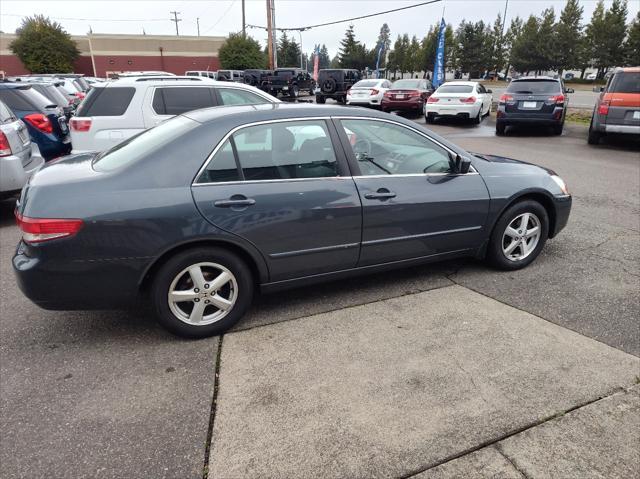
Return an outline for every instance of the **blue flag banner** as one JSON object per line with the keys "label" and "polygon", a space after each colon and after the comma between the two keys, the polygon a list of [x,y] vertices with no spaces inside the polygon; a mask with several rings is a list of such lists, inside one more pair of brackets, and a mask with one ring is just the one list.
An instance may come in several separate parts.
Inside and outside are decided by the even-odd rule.
{"label": "blue flag banner", "polygon": [[436,53],[436,59],[434,67],[433,76],[433,81],[432,81],[434,88],[438,88],[444,81],[445,77],[444,68],[444,59],[445,37],[446,24],[445,23],[444,18],[442,18],[439,30],[438,41]]}
{"label": "blue flag banner", "polygon": [[380,78],[380,74],[379,67],[381,56],[382,53],[384,48],[384,44],[382,43],[378,51],[376,65],[376,78]]}

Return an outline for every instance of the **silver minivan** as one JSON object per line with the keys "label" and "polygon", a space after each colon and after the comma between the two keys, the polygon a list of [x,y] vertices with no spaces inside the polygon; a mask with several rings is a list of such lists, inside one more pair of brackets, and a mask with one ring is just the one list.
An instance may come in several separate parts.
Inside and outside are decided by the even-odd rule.
{"label": "silver minivan", "polygon": [[20,191],[32,174],[44,164],[44,159],[41,155],[36,144],[31,142],[27,128],[21,120],[17,119],[13,113],[4,103],[0,101],[0,198],[6,198]]}

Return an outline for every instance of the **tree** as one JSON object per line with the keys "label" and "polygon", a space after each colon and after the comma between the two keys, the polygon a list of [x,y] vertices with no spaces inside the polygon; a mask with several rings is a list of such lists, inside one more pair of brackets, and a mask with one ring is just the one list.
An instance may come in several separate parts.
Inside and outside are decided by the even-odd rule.
{"label": "tree", "polygon": [[507,62],[505,69],[505,76],[509,76],[509,72],[513,61],[512,55],[513,47],[520,35],[523,27],[523,23],[522,19],[518,16],[517,16],[511,20],[510,26],[506,33],[504,37],[504,46]]}
{"label": "tree", "polygon": [[456,31],[455,40],[455,46],[457,58],[457,67],[464,73],[469,73],[471,77],[478,77],[485,69],[489,62],[490,58],[491,47],[484,22],[481,21],[474,23],[463,20]]}
{"label": "tree", "polygon": [[607,62],[607,52],[606,54],[608,29],[605,20],[605,11],[603,1],[599,0],[594,11],[590,22],[586,29],[587,44],[584,52],[588,64],[598,68],[598,76],[600,73],[600,69],[604,67]]}
{"label": "tree", "polygon": [[553,7],[549,7],[543,11],[540,21],[536,45],[535,53],[534,53],[537,65],[536,71],[546,71],[556,69],[556,50],[552,40],[555,38],[555,13]]}
{"label": "tree", "polygon": [[10,45],[10,49],[31,73],[57,73],[74,72],[74,62],[78,57],[80,53],[75,43],[61,25],[42,15],[37,15],[23,19],[21,25],[16,31],[17,37]]}
{"label": "tree", "polygon": [[243,36],[241,33],[229,34],[229,37],[222,46],[219,51],[219,57],[222,68],[227,69],[243,70],[248,69],[261,69],[266,67],[267,63],[267,55],[262,51],[258,42],[249,36]]}
{"label": "tree", "polygon": [[489,62],[488,66],[490,71],[497,72],[501,71],[505,64],[506,60],[505,42],[503,36],[503,21],[500,13],[498,13],[497,17],[492,27],[488,32],[488,39],[487,43],[490,48],[489,57]]}
{"label": "tree", "polygon": [[388,63],[387,67],[388,71],[392,71],[395,78],[397,71],[401,69],[401,66],[404,60],[405,52],[403,49],[402,38],[399,34],[396,40],[392,51],[390,51]]}
{"label": "tree", "polygon": [[624,47],[625,59],[624,64],[628,66],[637,66],[640,61],[640,10],[635,18],[629,26],[627,36]]}
{"label": "tree", "polygon": [[581,65],[580,55],[581,51],[582,33],[581,20],[583,12],[583,7],[579,5],[578,0],[568,0],[560,15],[555,31],[555,46],[556,54],[555,63],[558,69],[559,76],[562,76],[563,70],[579,68]]}
{"label": "tree", "polygon": [[535,15],[530,15],[527,21],[523,24],[518,36],[514,39],[510,57],[512,65],[517,71],[527,73],[538,68],[538,64],[535,57],[535,52],[538,47],[539,20]]}
{"label": "tree", "polygon": [[289,38],[286,32],[283,32],[278,42],[277,52],[278,58],[278,65],[282,67],[295,67],[299,65],[301,52],[299,46],[293,38]]}
{"label": "tree", "polygon": [[409,70],[411,73],[411,77],[413,77],[416,71],[421,71],[425,68],[422,61],[421,48],[420,43],[416,35],[413,36],[409,44],[409,52],[410,66]]}
{"label": "tree", "polygon": [[355,38],[354,27],[351,23],[345,33],[345,38],[340,42],[340,46],[338,54],[340,68],[357,68],[362,63],[363,47]]}
{"label": "tree", "polygon": [[602,77],[609,68],[622,65],[625,59],[625,50],[620,47],[624,44],[627,31],[626,20],[628,11],[626,0],[613,0],[611,7],[605,14],[605,21],[608,32],[604,44],[606,54],[601,58],[603,65],[600,66],[604,69],[599,73]]}

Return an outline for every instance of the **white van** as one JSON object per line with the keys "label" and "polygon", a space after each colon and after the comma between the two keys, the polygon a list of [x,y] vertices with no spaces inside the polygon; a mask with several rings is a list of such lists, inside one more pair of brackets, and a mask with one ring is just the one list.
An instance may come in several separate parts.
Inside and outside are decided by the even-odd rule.
{"label": "white van", "polygon": [[216,80],[217,78],[217,72],[211,71],[186,71],[184,76],[197,76],[209,78]]}
{"label": "white van", "polygon": [[276,98],[250,85],[219,82],[198,76],[174,77],[139,77],[123,78],[102,84],[94,85],[77,109],[76,114],[70,121],[71,138],[73,147],[72,153],[80,153],[90,151],[103,151],[142,131],[153,127],[171,117],[193,110],[215,106],[246,104],[280,103]]}

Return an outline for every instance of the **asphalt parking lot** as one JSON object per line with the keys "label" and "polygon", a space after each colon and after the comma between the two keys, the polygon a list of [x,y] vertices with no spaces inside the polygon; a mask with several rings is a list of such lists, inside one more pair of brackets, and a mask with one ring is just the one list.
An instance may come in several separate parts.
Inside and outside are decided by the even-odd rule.
{"label": "asphalt parking lot", "polygon": [[169,478],[306,477],[465,477],[469,471],[484,471],[478,477],[631,477],[640,466],[635,446],[640,440],[640,403],[637,384],[640,380],[640,147],[621,139],[595,147],[586,144],[586,126],[568,125],[560,138],[543,131],[516,131],[496,138],[491,117],[478,126],[455,123],[436,124],[429,128],[471,151],[507,156],[550,167],[566,180],[575,198],[569,225],[528,269],[500,273],[477,261],[456,261],[337,282],[258,298],[249,316],[225,337],[190,342],[175,338],[158,327],[144,310],[121,312],[56,312],[39,310],[18,292],[9,263],[20,234],[13,223],[11,201],[0,203],[0,416],[2,477],[164,477]]}

